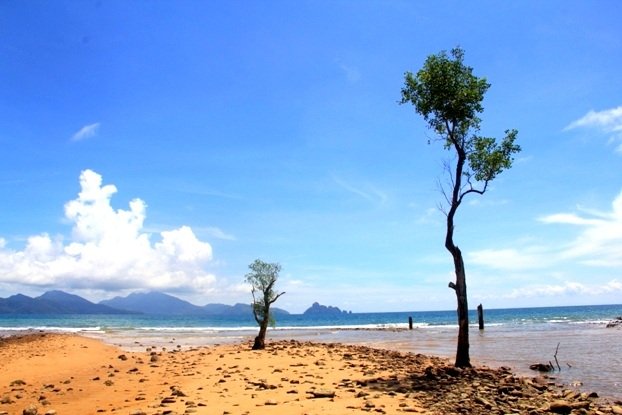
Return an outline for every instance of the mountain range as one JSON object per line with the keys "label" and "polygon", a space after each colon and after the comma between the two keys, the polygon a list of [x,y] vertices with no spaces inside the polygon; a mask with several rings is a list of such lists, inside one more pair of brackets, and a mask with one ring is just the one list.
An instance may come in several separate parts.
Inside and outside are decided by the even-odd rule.
{"label": "mountain range", "polygon": [[[125,297],[117,297],[97,303],[93,303],[79,296],[55,290],[34,298],[19,294],[14,295],[7,298],[0,298],[0,315],[5,314],[144,314],[177,315],[235,316],[249,316],[253,314],[250,304],[243,304],[239,303],[232,306],[223,304],[208,304],[204,306],[197,306],[173,296],[159,292],[133,293]],[[289,314],[286,310],[271,308],[275,316]]]}

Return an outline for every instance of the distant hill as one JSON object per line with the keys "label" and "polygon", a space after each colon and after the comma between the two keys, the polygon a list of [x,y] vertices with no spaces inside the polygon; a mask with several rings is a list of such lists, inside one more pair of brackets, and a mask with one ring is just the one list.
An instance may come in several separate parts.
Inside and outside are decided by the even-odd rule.
{"label": "distant hill", "polygon": [[0,297],[0,314],[125,314],[127,311],[117,309],[93,303],[78,296],[66,293],[62,291],[49,291],[38,297],[34,298],[19,294],[4,299]]}
{"label": "distant hill", "polygon": [[[173,296],[159,292],[149,292],[147,293],[133,293],[125,297],[116,297],[110,300],[101,301],[100,303],[112,307],[135,311],[147,314],[174,315],[195,315],[218,316],[252,316],[252,310],[250,304],[245,304],[239,303],[232,306],[230,305],[216,303],[203,306],[197,306]],[[275,316],[289,314],[287,311],[276,308],[271,309]]]}
{"label": "distant hill", "polygon": [[337,316],[346,314],[350,314],[352,313],[344,310],[341,310],[337,307],[320,305],[318,302],[314,302],[311,307],[306,310],[303,314],[305,316],[324,316],[322,317],[331,316]]}
{"label": "distant hill", "polygon": [[118,297],[108,300],[100,301],[100,304],[116,308],[128,310],[148,314],[175,315],[190,315],[205,314],[204,310],[200,307],[170,295],[159,292],[148,292],[146,293],[133,293],[125,297]]}
{"label": "distant hill", "polygon": [[[49,291],[38,297],[34,298],[20,294],[5,298],[0,298],[0,314],[148,314],[171,315],[197,315],[235,317],[247,317],[252,320],[252,310],[250,304],[239,303],[234,305],[216,304],[208,304],[204,306],[197,306],[173,296],[159,292],[133,293],[125,297],[118,297],[95,304],[79,296],[56,290]],[[289,314],[286,310],[272,307],[271,312],[276,316]]]}

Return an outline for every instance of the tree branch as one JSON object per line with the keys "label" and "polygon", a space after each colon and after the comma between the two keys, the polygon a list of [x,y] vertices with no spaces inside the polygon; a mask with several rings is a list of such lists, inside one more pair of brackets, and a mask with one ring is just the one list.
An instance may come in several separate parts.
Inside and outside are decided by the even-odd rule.
{"label": "tree branch", "polygon": [[272,304],[277,301],[279,297],[285,294],[285,292],[281,292],[283,293],[278,294],[274,299],[269,302],[269,304]]}

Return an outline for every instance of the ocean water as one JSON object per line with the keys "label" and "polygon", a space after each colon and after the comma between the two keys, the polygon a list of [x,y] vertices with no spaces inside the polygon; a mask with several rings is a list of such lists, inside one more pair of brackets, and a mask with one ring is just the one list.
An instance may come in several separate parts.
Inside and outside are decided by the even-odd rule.
{"label": "ocean water", "polygon": [[[554,355],[556,351],[561,370],[552,374],[558,382],[583,391],[596,391],[602,396],[622,400],[622,327],[606,328],[607,323],[618,316],[622,316],[622,305],[601,305],[597,306],[555,307],[485,310],[485,330],[478,330],[476,312],[471,313],[470,348],[472,363],[496,367],[509,365],[518,375],[533,376],[537,374],[528,368],[533,363],[555,363]],[[252,317],[224,318],[199,316],[106,315],[0,315],[0,337],[28,330],[75,332],[98,338],[128,350],[142,350],[146,347],[182,348],[245,341],[256,335],[257,327]],[[359,344],[402,351],[435,355],[452,359],[455,353],[457,330],[456,311],[436,311],[430,312],[374,313],[356,313],[324,318],[311,318],[300,315],[279,316],[276,326],[268,331],[268,339],[288,339]],[[414,319],[414,330],[407,330],[409,316]]]}

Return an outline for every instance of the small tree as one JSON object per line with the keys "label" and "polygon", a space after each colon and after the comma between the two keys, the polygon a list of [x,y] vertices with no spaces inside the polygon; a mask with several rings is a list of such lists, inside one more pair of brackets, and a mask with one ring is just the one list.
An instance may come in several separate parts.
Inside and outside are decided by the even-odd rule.
{"label": "small tree", "polygon": [[432,129],[443,140],[445,149],[455,150],[455,165],[447,164],[451,187],[450,192],[442,189],[448,206],[442,210],[446,216],[446,229],[445,246],[453,258],[456,280],[448,285],[456,292],[459,331],[455,366],[470,367],[468,328],[468,308],[465,270],[461,250],[454,244],[454,217],[465,196],[471,193],[484,194],[490,182],[502,171],[511,167],[514,154],[520,151],[520,147],[514,144],[517,134],[517,130],[506,130],[506,135],[499,144],[494,138],[478,136],[481,119],[477,115],[483,111],[482,101],[486,92],[490,86],[484,78],[478,78],[472,74],[472,68],[463,64],[464,52],[461,48],[453,48],[450,58],[445,51],[427,58],[421,70],[415,75],[409,72],[405,72],[405,84],[401,91],[402,95],[401,104],[411,103]]}
{"label": "small tree", "polygon": [[254,344],[252,350],[260,350],[265,348],[265,338],[268,326],[272,320],[270,312],[270,306],[281,296],[286,293],[275,294],[274,286],[278,278],[278,275],[281,270],[280,264],[276,263],[267,263],[257,259],[248,266],[252,272],[245,275],[245,281],[251,285],[251,291],[253,298],[252,308],[254,317],[260,328],[259,333],[255,338]]}

